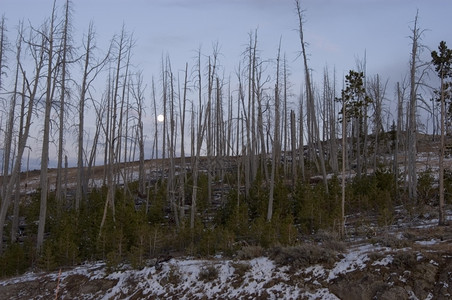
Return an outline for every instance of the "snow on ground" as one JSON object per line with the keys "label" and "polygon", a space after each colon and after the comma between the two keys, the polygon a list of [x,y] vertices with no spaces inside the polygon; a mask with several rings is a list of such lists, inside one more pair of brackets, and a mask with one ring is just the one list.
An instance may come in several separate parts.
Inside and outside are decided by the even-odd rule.
{"label": "snow on ground", "polygon": [[[40,292],[40,298],[54,298],[57,291],[60,299],[139,299],[147,298],[168,299],[249,299],[261,298],[270,299],[340,299],[333,287],[355,272],[377,276],[381,269],[393,274],[389,269],[395,264],[397,254],[413,251],[419,263],[429,264],[434,268],[439,268],[438,262],[426,257],[414,248],[394,248],[382,246],[377,243],[363,243],[349,245],[348,250],[338,254],[336,262],[329,265],[319,264],[294,269],[290,266],[280,266],[268,257],[260,257],[249,260],[240,260],[217,257],[208,259],[174,258],[156,268],[150,260],[149,265],[139,270],[132,269],[129,265],[122,265],[115,271],[109,272],[104,262],[87,263],[61,272],[45,273],[28,273],[18,277],[0,281],[0,299],[3,287],[18,285],[17,294],[8,294],[8,299],[23,299],[36,298],[25,292],[34,284],[44,285],[48,287]],[[445,241],[432,237],[413,242],[413,246],[426,247],[444,245]],[[409,278],[411,271],[402,271],[393,279],[400,284],[410,284]],[[440,282],[446,291],[450,285],[446,279]],[[413,300],[420,297],[415,295],[413,291],[407,290]],[[426,297],[433,299],[433,294],[427,291]]]}
{"label": "snow on ground", "polygon": [[349,251],[342,260],[335,264],[334,268],[329,272],[328,278],[328,282],[334,279],[336,279],[339,274],[343,274],[357,270],[361,270],[366,267],[366,263],[369,259],[367,252],[371,250],[375,246],[371,245],[365,245],[359,247],[352,251]]}

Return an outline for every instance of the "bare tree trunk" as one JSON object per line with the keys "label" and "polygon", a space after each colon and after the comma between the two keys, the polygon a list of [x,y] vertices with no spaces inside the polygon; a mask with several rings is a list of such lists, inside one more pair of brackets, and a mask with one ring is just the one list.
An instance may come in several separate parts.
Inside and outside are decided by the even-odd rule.
{"label": "bare tree trunk", "polygon": [[6,67],[5,62],[6,57],[7,45],[6,25],[5,24],[6,18],[3,14],[0,21],[0,89],[2,86],[2,81],[3,69]]}
{"label": "bare tree trunk", "polygon": [[215,57],[212,65],[210,57],[209,55],[208,76],[208,97],[207,101],[208,101],[206,113],[207,123],[207,137],[206,135],[207,152],[207,197],[210,205],[212,200],[212,182],[213,162],[212,164],[213,158],[213,137],[212,130],[213,132],[212,120],[213,116],[212,115],[212,96],[213,84],[215,73]]}
{"label": "bare tree trunk", "polygon": [[319,130],[316,118],[314,98],[310,76],[310,70],[307,63],[307,57],[303,33],[303,26],[302,13],[299,0],[296,0],[296,5],[297,13],[299,21],[299,33],[302,50],[303,59],[305,70],[305,77],[306,85],[308,110],[308,114],[312,119],[313,132],[317,143],[317,149],[319,153],[318,158],[319,156],[321,170],[323,177],[324,184],[326,193],[328,193],[328,184],[325,163],[324,154],[322,145],[319,134]]}
{"label": "bare tree trunk", "polygon": [[231,80],[229,77],[228,82],[228,108],[227,129],[226,142],[228,146],[226,151],[226,155],[229,159],[231,155],[231,152],[233,152],[233,130],[232,132],[233,126],[233,101],[231,93]]}
{"label": "bare tree trunk", "polygon": [[279,167],[279,162],[281,158],[280,151],[280,115],[279,82],[279,77],[280,55],[280,51],[281,43],[278,48],[277,63],[276,79],[275,90],[275,114],[274,137],[272,151],[272,162],[271,173],[270,186],[269,199],[267,211],[267,222],[271,222],[273,213],[274,189],[275,183],[275,179],[277,176],[277,170]]}
{"label": "bare tree trunk", "polygon": [[23,76],[23,86],[22,99],[21,112],[23,112],[25,108],[25,93],[27,88],[29,94],[28,109],[27,111],[23,134],[19,134],[18,151],[12,172],[12,175],[9,180],[6,191],[5,197],[1,203],[0,220],[0,255],[3,250],[3,240],[4,226],[8,209],[10,204],[12,192],[17,180],[19,180],[20,168],[23,155],[26,145],[30,130],[32,116],[34,109],[34,101],[36,97],[40,81],[39,80],[44,63],[44,46],[45,40],[42,36],[42,45],[35,47],[31,46],[32,55],[35,60],[35,72],[32,87],[27,79],[21,65],[19,63]]}
{"label": "bare tree trunk", "polygon": [[180,106],[181,118],[180,124],[181,132],[181,147],[180,151],[181,159],[181,170],[180,181],[181,201],[179,205],[180,207],[180,221],[183,222],[185,215],[185,207],[184,209],[185,201],[185,183],[187,180],[186,168],[185,147],[185,138],[184,140],[185,133],[186,103],[187,99],[188,79],[188,63],[186,63],[184,77],[184,85],[183,89],[182,106],[180,102]]}
{"label": "bare tree trunk", "polygon": [[[6,198],[7,181],[9,173],[9,168],[11,164],[11,148],[13,140],[13,136],[16,104],[18,95],[19,74],[20,70],[20,59],[22,43],[22,39],[23,29],[21,24],[18,34],[18,38],[16,44],[17,53],[16,54],[16,68],[14,86],[13,93],[11,97],[10,107],[8,114],[8,119],[6,127],[4,145],[4,150],[3,175],[1,180],[2,184],[1,198],[2,200]],[[2,17],[0,31],[0,91],[1,89],[1,82],[2,70],[4,63],[5,40],[4,34],[5,28],[4,22],[5,22],[4,17]]]}
{"label": "bare tree trunk", "polygon": [[445,128],[445,117],[446,113],[445,102],[445,92],[444,73],[442,70],[441,79],[441,95],[440,99],[441,105],[441,133],[440,146],[439,169],[439,226],[447,225],[445,206],[444,187],[444,168],[445,146],[445,137],[446,133]]}
{"label": "bare tree trunk", "polygon": [[290,119],[291,139],[291,166],[292,186],[294,189],[297,181],[297,165],[296,161],[297,153],[296,147],[297,143],[296,138],[296,127],[295,112],[291,109],[290,115]]}
{"label": "bare tree trunk", "polygon": [[66,81],[68,62],[68,56],[70,53],[68,42],[70,38],[69,33],[70,1],[66,0],[65,6],[65,10],[64,25],[62,36],[62,56],[60,64],[61,64],[61,89],[60,96],[59,119],[59,127],[58,150],[57,175],[56,192],[56,199],[59,205],[63,204],[61,202],[63,197],[62,184],[63,155],[64,149],[65,112],[66,108],[65,106],[66,96]]}
{"label": "bare tree trunk", "polygon": [[408,149],[409,147],[408,156],[408,187],[409,197],[414,204],[417,200],[417,185],[416,162],[417,153],[416,140],[417,140],[416,133],[417,126],[416,121],[417,96],[416,71],[417,65],[420,34],[419,28],[417,26],[418,14],[416,14],[411,38],[412,40],[412,48],[410,64],[410,97],[409,108],[408,131]]}
{"label": "bare tree trunk", "polygon": [[288,90],[287,81],[287,71],[286,58],[284,54],[283,63],[283,111],[282,118],[283,116],[282,124],[281,137],[283,137],[283,145],[284,153],[283,157],[284,165],[284,176],[287,177],[289,169],[288,162],[287,147],[288,149],[288,131],[287,126],[288,128],[287,114],[288,116],[287,107],[287,88]]}
{"label": "bare tree trunk", "polygon": [[356,130],[356,154],[357,168],[357,172],[356,176],[359,178],[361,178],[362,172],[361,153],[361,137],[362,133],[361,124],[362,116],[360,115],[355,118]]}
{"label": "bare tree trunk", "polygon": [[[14,200],[13,209],[13,216],[11,228],[11,243],[16,243],[17,241],[17,235],[19,231],[19,220],[20,200],[20,191],[21,193],[20,186],[20,174],[16,179],[16,183]],[[21,163],[20,161],[20,167],[18,168],[21,168]]]}
{"label": "bare tree trunk", "polygon": [[108,152],[110,148],[109,146],[109,142],[111,122],[112,119],[110,115],[112,114],[111,106],[112,98],[112,92],[111,88],[112,82],[112,75],[110,70],[107,81],[106,96],[106,116],[104,132],[105,139],[104,144],[105,144],[104,149],[103,161],[104,160],[103,166],[104,164],[103,173],[103,186],[107,186],[108,166],[108,160],[109,154]]}
{"label": "bare tree trunk", "polygon": [[375,137],[374,139],[375,143],[375,147],[373,159],[373,166],[374,172],[377,168],[377,159],[380,155],[380,141],[379,137],[381,133],[382,129],[382,103],[384,96],[384,89],[382,92],[379,75],[377,74],[374,81],[373,79],[370,83],[370,87],[369,88],[371,92],[374,106],[374,123],[375,129],[374,133]]}
{"label": "bare tree trunk", "polygon": [[45,103],[44,124],[42,148],[41,159],[40,188],[41,188],[40,210],[37,239],[37,252],[39,253],[42,249],[43,244],[47,209],[48,187],[48,176],[49,148],[50,126],[50,116],[52,104],[53,84],[52,78],[54,74],[53,70],[54,34],[56,18],[55,19],[56,7],[55,9],[56,2],[55,0],[50,23],[50,27],[48,33],[49,35],[46,37],[48,45],[47,52],[47,67],[46,82]]}
{"label": "bare tree trunk", "polygon": [[303,94],[301,91],[300,95],[300,99],[299,104],[300,110],[299,131],[299,163],[301,171],[301,176],[303,181],[305,181],[305,175],[304,154],[304,121],[303,100]]}
{"label": "bare tree trunk", "polygon": [[[0,193],[1,199],[5,199],[7,177],[9,174],[10,159],[11,151],[12,134],[14,123],[14,116],[15,102],[16,92],[14,92],[11,100],[9,113],[5,133],[3,157],[3,168],[0,183],[2,186]],[[6,63],[6,58],[7,46],[8,42],[6,34],[7,28],[6,30],[5,20],[6,18],[3,14],[0,21],[0,92],[2,89],[2,76],[4,73],[3,69],[7,68]],[[14,90],[16,91],[17,87],[17,80],[18,68],[16,74],[16,78]]]}
{"label": "bare tree trunk", "polygon": [[76,211],[79,211],[81,201],[84,194],[83,186],[82,182],[85,175],[84,172],[83,156],[84,142],[83,136],[84,134],[84,124],[86,87],[87,83],[88,70],[90,55],[91,43],[93,35],[92,33],[93,27],[91,22],[87,36],[85,57],[84,66],[84,71],[82,79],[81,92],[79,100],[79,113],[78,136],[78,141],[77,164],[77,179],[75,201],[75,207]]}
{"label": "bare tree trunk", "polygon": [[178,205],[176,201],[175,163],[175,132],[176,126],[175,119],[174,104],[175,100],[174,84],[173,76],[170,66],[168,71],[170,75],[170,109],[170,134],[168,142],[169,146],[169,159],[170,167],[168,179],[168,197],[170,200],[170,204],[173,210],[175,222],[177,227],[180,227],[179,216],[179,212]]}
{"label": "bare tree trunk", "polygon": [[[77,137],[78,141],[77,162],[77,180],[75,200],[75,209],[78,211],[80,207],[80,203],[83,198],[86,198],[90,173],[89,169],[85,174],[84,159],[84,137],[85,107],[86,95],[88,92],[91,84],[103,68],[110,54],[110,48],[104,58],[100,61],[92,64],[92,52],[95,48],[94,37],[93,23],[90,23],[86,38],[84,61],[82,81],[79,98],[79,120]],[[101,126],[97,126],[93,144],[93,150],[89,162],[89,168],[90,170],[94,157],[92,156],[96,153],[97,143]],[[99,112],[97,117],[101,119]]]}
{"label": "bare tree trunk", "polygon": [[[199,50],[197,59],[197,77],[198,99],[198,120],[197,129],[195,133],[196,135],[196,147],[194,155],[192,154],[194,157],[193,168],[192,172],[193,176],[193,180],[192,199],[190,217],[190,229],[193,230],[195,225],[195,219],[197,207],[198,176],[198,172],[200,156],[200,152],[203,140],[204,133],[205,129],[206,119],[204,122],[204,126],[202,120],[203,116],[202,95],[202,87],[201,64],[201,50]],[[195,142],[194,138],[192,138],[192,144],[194,144]],[[207,107],[207,111],[211,108]],[[206,115],[207,118],[207,112]]]}
{"label": "bare tree trunk", "polygon": [[[13,212],[13,219],[11,231],[11,243],[16,242],[17,235],[19,227],[19,214],[20,194],[21,190],[20,189],[20,172],[22,165],[22,157],[17,157],[18,169],[14,171],[18,173],[12,176],[16,177],[16,185],[14,205]],[[19,127],[19,147],[21,147],[21,139],[23,139],[24,129],[25,123],[24,125],[25,111],[25,80],[23,80],[22,87],[22,97],[20,114]],[[18,51],[17,62],[17,70],[20,66],[20,57],[19,55],[20,51]],[[17,86],[18,78],[18,74],[16,74],[16,81],[15,86]],[[9,199],[10,195],[6,195]],[[21,156],[23,153],[23,149],[22,151]],[[20,47],[17,48],[20,50]],[[7,199],[3,198],[1,199]]]}
{"label": "bare tree trunk", "polygon": [[[152,79],[152,98],[154,113],[154,128],[153,145],[151,158],[155,159],[157,160],[159,156],[158,153],[159,150],[158,145],[158,122],[159,124],[157,109],[155,88],[154,79]],[[149,209],[149,195],[147,195],[146,206],[146,214],[148,213]],[[158,180],[155,181],[154,196],[154,201],[156,198],[157,190],[157,186]],[[150,171],[151,175],[152,173],[152,168]],[[155,157],[154,155],[155,152]]]}
{"label": "bare tree trunk", "polygon": [[[119,86],[120,73],[123,67],[124,54],[129,58],[129,54],[130,48],[128,43],[132,41],[127,41],[127,37],[124,26],[118,41],[116,40],[118,51],[116,59],[116,66],[114,71],[115,73],[113,80],[114,80],[111,93],[112,96],[110,100],[111,102],[109,106],[107,106],[107,111],[110,111],[111,119],[107,119],[107,124],[110,123],[109,129],[107,125],[106,136],[106,146],[108,149],[108,162],[106,166],[107,172],[107,198],[105,203],[103,215],[99,231],[99,238],[102,234],[102,230],[106,220],[107,212],[109,206],[111,207],[112,211],[113,222],[115,222],[115,195],[117,180],[114,179],[115,171],[119,167],[117,164],[120,153],[118,152],[120,148],[117,144],[115,150],[115,143],[119,144],[121,141],[119,136],[116,135],[120,132],[122,124],[117,124],[117,102],[119,98]],[[125,72],[128,73],[128,69],[126,68]],[[121,104],[124,100],[122,97]],[[127,60],[127,67],[129,63]],[[119,172],[117,172],[117,173],[119,177]]]}
{"label": "bare tree trunk", "polygon": [[[242,163],[244,170],[245,197],[245,198],[249,198],[249,192],[251,187],[250,164],[249,159],[250,161],[250,156],[249,152],[250,146],[249,147],[250,140],[249,142],[250,137],[249,132],[250,130],[249,107],[247,111],[247,105],[245,105],[245,93],[243,90],[243,85],[241,79],[240,72],[241,71],[237,72],[239,84],[239,101],[242,105],[242,109],[243,111],[242,115],[243,117],[241,121],[245,123],[245,127],[242,130],[242,143],[244,146],[243,148],[239,150],[243,158]],[[245,146],[244,130],[246,131],[246,144]]]}
{"label": "bare tree trunk", "polygon": [[345,198],[346,178],[346,150],[347,152],[346,145],[346,139],[347,141],[346,135],[347,119],[346,112],[345,99],[343,99],[342,110],[342,187],[341,214],[341,225],[340,234],[342,239],[346,238],[345,237]]}
{"label": "bare tree trunk", "polygon": [[144,95],[143,78],[142,73],[138,73],[136,80],[136,90],[134,93],[136,103],[137,115],[137,136],[139,152],[139,186],[138,191],[141,195],[145,195],[145,172],[144,159],[145,155],[144,142],[143,114],[144,110]]}
{"label": "bare tree trunk", "polygon": [[397,109],[397,123],[396,134],[394,152],[394,166],[395,182],[396,196],[398,199],[399,193],[399,184],[398,186],[399,170],[398,164],[399,158],[399,150],[400,140],[402,125],[403,103],[403,97],[400,89],[400,85],[398,81],[397,84],[397,96],[398,100]]}

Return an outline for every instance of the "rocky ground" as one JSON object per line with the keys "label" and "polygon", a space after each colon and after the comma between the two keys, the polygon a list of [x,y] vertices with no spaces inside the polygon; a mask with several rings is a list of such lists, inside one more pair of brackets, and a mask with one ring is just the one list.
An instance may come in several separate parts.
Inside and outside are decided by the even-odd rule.
{"label": "rocky ground", "polygon": [[[360,231],[354,230],[344,242],[326,233],[321,233],[297,246],[285,248],[276,247],[267,251],[257,247],[246,247],[233,258],[227,258],[220,255],[203,259],[186,257],[167,258],[163,261],[149,260],[146,267],[135,270],[126,264],[112,270],[102,262],[88,262],[82,265],[49,273],[33,272],[0,281],[0,299],[7,299],[452,299],[452,226],[438,227],[434,211],[424,213],[407,223],[400,208],[395,225],[360,235],[356,232],[367,232],[364,228]],[[452,210],[448,209],[448,219],[452,222]]]}

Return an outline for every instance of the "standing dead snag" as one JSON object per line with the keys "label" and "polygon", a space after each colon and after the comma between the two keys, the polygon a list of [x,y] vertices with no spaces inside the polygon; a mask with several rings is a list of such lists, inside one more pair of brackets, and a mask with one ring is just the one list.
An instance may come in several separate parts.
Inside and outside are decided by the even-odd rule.
{"label": "standing dead snag", "polygon": [[[7,185],[6,181],[9,174],[9,169],[10,165],[12,138],[13,134],[14,120],[14,112],[16,104],[19,67],[17,65],[16,70],[14,89],[13,93],[11,97],[5,131],[3,162],[2,178],[1,178],[0,182],[2,186],[1,191],[1,198],[5,200],[6,185]],[[0,92],[2,89],[2,79],[3,71],[6,67],[6,54],[8,47],[8,41],[6,35],[5,15],[1,17],[0,24]],[[18,59],[20,56],[20,45],[17,51]],[[19,37],[18,41],[19,45],[21,44],[21,40]]]}
{"label": "standing dead snag", "polygon": [[281,158],[280,131],[280,115],[279,82],[280,53],[281,41],[278,48],[277,63],[276,79],[275,88],[275,115],[274,136],[272,148],[272,158],[270,186],[269,199],[267,211],[267,222],[270,222],[272,220],[273,210],[274,190],[275,182],[275,178],[277,178],[279,163]]}
{"label": "standing dead snag", "polygon": [[40,186],[41,190],[39,223],[38,225],[37,244],[37,251],[40,252],[43,244],[47,209],[48,185],[48,171],[49,153],[50,131],[50,118],[55,81],[54,77],[55,73],[54,65],[55,63],[53,55],[54,55],[55,30],[56,16],[56,2],[55,0],[49,26],[48,35],[43,37],[46,41],[45,50],[47,53],[47,65],[46,84],[45,101],[44,124],[42,147],[41,160]]}
{"label": "standing dead snag", "polygon": [[62,52],[59,56],[59,63],[61,66],[61,81],[60,92],[59,115],[58,151],[57,171],[56,194],[56,199],[61,209],[62,205],[61,201],[66,198],[63,194],[62,180],[63,178],[63,163],[64,141],[65,119],[66,111],[67,80],[70,55],[71,55],[70,34],[70,1],[66,0],[64,8],[65,12],[63,30],[61,39],[62,39],[60,47]]}
{"label": "standing dead snag", "polygon": [[301,6],[299,0],[295,0],[296,8],[299,24],[299,36],[301,45],[304,67],[306,91],[306,96],[308,123],[308,141],[311,141],[312,143],[317,142],[318,157],[320,162],[320,166],[326,193],[328,193],[328,184],[325,163],[323,148],[319,133],[319,128],[316,117],[314,95],[312,88],[311,80],[310,75],[310,70],[308,66],[307,60],[306,47],[304,39],[303,30],[303,22]]}
{"label": "standing dead snag", "polygon": [[[95,46],[93,23],[90,23],[86,37],[85,45],[83,46],[85,51],[84,56],[82,81],[80,90],[78,110],[79,110],[79,120],[77,137],[78,141],[77,142],[78,147],[77,154],[77,180],[75,200],[75,209],[79,211],[81,199],[86,197],[88,186],[88,182],[90,175],[90,169],[95,156],[98,138],[101,126],[96,126],[96,132],[93,143],[93,148],[86,172],[85,173],[84,160],[84,127],[86,99],[91,87],[91,84],[106,64],[110,54],[110,48],[102,60],[98,61],[94,61],[92,57]],[[101,122],[101,114],[97,113],[97,109],[95,108],[98,119],[96,123]]]}
{"label": "standing dead snag", "polygon": [[410,37],[412,41],[412,47],[410,63],[410,88],[409,103],[408,128],[408,167],[407,165],[408,173],[408,189],[409,197],[413,202],[417,201],[417,182],[416,163],[417,151],[416,142],[417,138],[416,136],[417,124],[416,119],[417,97],[417,89],[418,85],[416,79],[416,73],[418,62],[419,41],[421,37],[421,32],[417,24],[418,18],[418,14],[416,14],[412,31],[412,36]]}
{"label": "standing dead snag", "polygon": [[[122,138],[120,135],[122,131],[122,117],[118,118],[117,114],[120,113],[125,100],[125,95],[120,93],[120,78],[127,77],[128,71],[131,47],[132,47],[132,38],[126,33],[124,25],[121,32],[120,36],[111,41],[116,47],[115,67],[111,76],[113,77],[109,82],[107,89],[107,116],[105,132],[106,139],[105,154],[105,163],[107,186],[107,197],[105,203],[104,209],[99,231],[99,238],[102,234],[102,230],[106,220],[108,207],[111,207],[113,222],[115,222],[115,194],[120,172],[118,170],[118,163],[120,159],[120,153]],[[118,111],[118,101],[120,102]]]}

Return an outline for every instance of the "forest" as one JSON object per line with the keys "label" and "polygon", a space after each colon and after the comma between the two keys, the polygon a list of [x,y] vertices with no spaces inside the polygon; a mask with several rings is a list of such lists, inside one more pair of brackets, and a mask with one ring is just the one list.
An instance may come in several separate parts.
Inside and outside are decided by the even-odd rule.
{"label": "forest", "polygon": [[[404,80],[392,87],[378,74],[367,74],[365,60],[357,61],[356,67],[340,79],[328,68],[323,69],[323,82],[314,82],[309,63],[309,54],[304,34],[305,16],[299,0],[294,1],[301,58],[294,63],[287,60],[280,46],[272,58],[261,57],[258,29],[250,31],[235,73],[225,75],[219,45],[214,45],[210,53],[199,52],[183,66],[172,67],[170,56],[162,56],[160,69],[152,79],[143,77],[143,71],[133,63],[134,38],[124,25],[120,33],[113,36],[108,49],[97,48],[93,22],[80,42],[73,37],[71,1],[65,0],[60,7],[55,3],[49,17],[40,24],[22,22],[15,27],[9,26],[4,15],[0,21],[0,142],[1,146],[0,277],[20,274],[30,269],[52,270],[89,261],[105,260],[110,267],[126,261],[137,268],[145,265],[147,259],[171,255],[208,257],[219,253],[231,257],[244,246],[272,247],[276,245],[298,245],[308,236],[325,231],[345,241],[350,233],[347,226],[350,216],[358,216],[362,224],[375,217],[381,227],[391,225],[396,209],[402,208],[412,217],[428,206],[437,210],[439,226],[447,225],[445,209],[451,203],[452,174],[445,161],[450,153],[452,64],[452,50],[443,42],[428,46],[434,50],[422,56],[424,30],[418,23],[418,14],[413,17],[406,57],[409,64]],[[35,190],[29,192],[27,157],[32,142],[39,144],[40,158],[39,181]],[[291,68],[303,68],[302,91],[295,97],[292,87]],[[419,168],[419,152],[432,153],[438,167]],[[144,123],[145,114],[153,116],[153,124]],[[51,157],[58,163],[55,169],[48,168]],[[89,125],[96,130],[87,132]]]}

